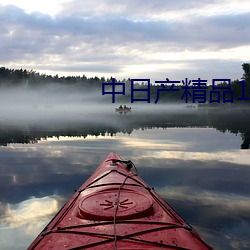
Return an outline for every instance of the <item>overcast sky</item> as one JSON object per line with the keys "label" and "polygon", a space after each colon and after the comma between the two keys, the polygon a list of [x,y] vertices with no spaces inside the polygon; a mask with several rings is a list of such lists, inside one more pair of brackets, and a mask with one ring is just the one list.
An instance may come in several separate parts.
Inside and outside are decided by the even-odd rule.
{"label": "overcast sky", "polygon": [[0,0],[0,67],[31,69],[41,73],[64,75],[77,75],[114,77],[118,79],[129,78],[148,78],[152,81],[168,79],[173,80],[194,79],[201,78],[209,81],[216,78],[223,78],[240,79],[243,74],[241,64],[250,61],[250,0],[188,0],[171,1],[167,0],[128,0],[124,1],[110,0],[45,0],[41,1],[27,0]]}

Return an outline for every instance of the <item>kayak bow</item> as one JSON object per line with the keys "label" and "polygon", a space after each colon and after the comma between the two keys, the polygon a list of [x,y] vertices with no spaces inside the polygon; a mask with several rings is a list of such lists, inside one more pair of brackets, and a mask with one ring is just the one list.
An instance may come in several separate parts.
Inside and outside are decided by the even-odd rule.
{"label": "kayak bow", "polygon": [[37,237],[28,249],[106,249],[179,249],[212,249],[189,224],[174,211],[172,207],[168,204],[131,169],[135,166],[131,161],[125,161],[115,153],[110,153],[91,176],[74,194],[71,198]]}

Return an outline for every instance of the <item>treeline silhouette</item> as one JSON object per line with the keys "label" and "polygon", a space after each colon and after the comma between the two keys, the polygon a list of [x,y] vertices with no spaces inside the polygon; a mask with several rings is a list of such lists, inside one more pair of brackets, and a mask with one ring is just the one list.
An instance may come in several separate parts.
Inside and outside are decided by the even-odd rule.
{"label": "treeline silhouette", "polygon": [[[163,84],[151,83],[149,87],[146,81],[134,82],[134,88],[140,91],[133,91],[133,98],[131,99],[131,78],[120,80],[116,79],[116,83],[124,83],[125,89],[125,95],[119,94],[115,94],[115,102],[136,102],[144,100],[151,103],[157,102],[158,103],[174,102],[189,103],[198,103],[205,100],[211,105],[217,105],[221,103],[228,102],[239,103],[246,104],[244,103],[250,104],[250,63],[242,63],[243,75],[240,80],[236,79],[231,81],[231,90],[228,89],[228,82],[220,82],[214,86],[217,88],[214,90],[212,84],[202,83],[197,87],[201,87],[198,89],[194,89],[193,83],[185,85],[185,79],[182,79],[179,84],[175,84],[173,89],[170,90],[172,83],[161,83]],[[88,78],[84,75],[80,76],[60,76],[56,75],[54,76],[45,74],[41,74],[33,70],[22,69],[12,69],[1,67],[0,70],[0,87],[8,88],[12,87],[34,88],[41,87],[53,84],[61,84],[76,88],[80,88],[81,90],[86,92],[92,90],[102,92],[103,84],[112,82],[112,78],[97,77],[97,76]],[[204,91],[203,97],[199,98],[193,99],[195,90]],[[104,100],[110,103],[112,102],[111,94],[106,94],[102,96]],[[211,102],[211,91],[218,91],[213,99],[213,100],[219,98],[217,102]],[[169,79],[169,81],[176,81],[181,79]],[[112,88],[107,84],[105,88]],[[231,93],[226,93],[226,91],[230,91]],[[195,81],[199,79],[191,79]],[[206,85],[206,89],[202,88]],[[147,96],[150,91],[149,97]],[[164,82],[166,79],[162,79]]]}
{"label": "treeline silhouette", "polygon": [[45,86],[49,84],[66,84],[70,86],[76,86],[88,88],[90,87],[97,88],[102,86],[102,82],[105,82],[109,79],[95,77],[87,78],[85,75],[81,76],[69,76],[65,77],[65,76],[60,77],[57,75],[54,76],[45,74],[41,74],[33,70],[19,69],[12,69],[1,67],[0,70],[0,87],[20,87],[33,88],[38,87]]}
{"label": "treeline silhouette", "polygon": [[20,143],[24,144],[31,143],[36,143],[40,140],[55,137],[59,138],[60,136],[75,137],[81,137],[85,138],[89,135],[98,137],[101,136],[114,136],[118,133],[130,134],[137,130],[157,129],[159,128],[166,129],[166,133],[168,133],[168,128],[185,128],[208,127],[216,129],[223,133],[228,132],[241,135],[242,143],[238,148],[245,149],[249,149],[250,145],[250,109],[232,110],[228,109],[224,110],[220,109],[206,109],[208,110],[200,109],[202,110],[197,110],[177,112],[170,112],[166,111],[154,112],[148,111],[132,113],[128,115],[120,115],[116,113],[104,114],[97,114],[101,121],[104,117],[111,121],[110,123],[107,122],[103,123],[90,121],[78,122],[74,121],[65,123],[53,121],[49,121],[41,125],[21,124],[15,126],[10,124],[0,125],[0,146],[7,146],[13,143]]}

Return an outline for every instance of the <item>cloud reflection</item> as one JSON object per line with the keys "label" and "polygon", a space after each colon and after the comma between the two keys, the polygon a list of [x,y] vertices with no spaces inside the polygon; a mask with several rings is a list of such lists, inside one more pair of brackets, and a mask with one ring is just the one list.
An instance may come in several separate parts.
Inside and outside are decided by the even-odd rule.
{"label": "cloud reflection", "polygon": [[170,151],[171,152],[167,151],[154,152],[152,156],[156,158],[163,159],[177,159],[190,160],[211,161],[216,161],[232,163],[238,164],[245,165],[249,168],[250,157],[249,153],[246,151],[237,150],[233,150],[229,152],[227,151],[221,151],[219,155],[218,152],[190,152]]}
{"label": "cloud reflection", "polygon": [[169,198],[181,201],[185,201],[187,203],[199,204],[201,206],[208,206],[212,207],[215,206],[220,207],[216,214],[217,215],[210,214],[212,218],[212,216],[219,216],[226,215],[230,214],[235,216],[239,216],[242,214],[248,214],[250,210],[250,198],[245,196],[238,195],[230,193],[231,194],[222,193],[218,192],[203,191],[199,189],[195,191],[193,188],[185,187],[165,187],[157,188],[157,193],[159,193],[164,199],[168,200]]}
{"label": "cloud reflection", "polygon": [[7,204],[5,212],[5,216],[0,219],[0,224],[4,224],[4,225],[12,228],[19,227],[25,225],[25,230],[26,234],[34,234],[33,226],[37,226],[35,222],[41,222],[43,218],[50,217],[57,212],[59,208],[59,204],[56,198],[52,196],[50,197],[36,198],[34,197],[17,204],[13,205],[14,204]]}
{"label": "cloud reflection", "polygon": [[34,239],[42,230],[45,226],[52,218],[62,205],[63,199],[58,196],[45,196],[47,197],[37,198],[34,197],[16,204],[2,204],[1,211],[3,214],[0,219],[0,235],[1,249],[25,249]]}

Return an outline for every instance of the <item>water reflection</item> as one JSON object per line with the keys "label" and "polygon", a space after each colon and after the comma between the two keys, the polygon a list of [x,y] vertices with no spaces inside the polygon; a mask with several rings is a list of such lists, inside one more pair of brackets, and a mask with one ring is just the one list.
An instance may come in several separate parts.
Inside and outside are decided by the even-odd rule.
{"label": "water reflection", "polygon": [[60,204],[60,197],[50,196],[52,197],[34,198],[34,197],[16,204],[9,204],[11,203],[4,204],[3,214],[0,219],[0,230],[1,232],[0,237],[1,245],[1,249],[22,249],[30,244],[30,238],[35,238],[38,230],[42,230],[46,224],[47,221],[58,211],[62,204]]}
{"label": "water reflection", "polygon": [[[164,128],[157,126],[151,129],[145,125],[144,127],[131,125],[133,132],[129,134],[117,131],[111,136],[104,125],[105,136],[96,136],[72,137],[72,135],[83,134],[79,129],[81,125],[75,125],[76,130],[49,130],[33,130],[39,140],[34,144],[24,144],[8,143],[8,147],[1,147],[0,154],[0,190],[0,239],[3,249],[25,249],[58,209],[90,175],[110,151],[116,151],[125,159],[131,159],[137,167],[140,175],[148,184],[155,187],[156,191],[180,213],[184,218],[198,229],[216,249],[250,249],[250,200],[249,196],[250,192],[249,182],[250,176],[250,157],[249,150],[239,150],[243,138],[238,132],[233,133],[228,129],[222,132],[209,126],[191,128],[189,123],[184,126],[171,125]],[[142,124],[147,121],[137,121]],[[126,126],[130,125],[128,120]]]}
{"label": "water reflection", "polygon": [[[57,197],[50,196],[52,197],[48,197],[36,198],[34,197],[16,204],[12,204],[8,203],[4,209],[5,213],[5,217],[4,218],[0,220],[0,222],[6,225],[9,225],[9,227],[14,228],[26,225],[25,233],[29,233],[30,234],[34,231],[30,229],[36,220],[39,223],[41,223],[42,219],[47,217],[57,212],[60,207],[58,206],[58,202],[56,198]],[[32,224],[28,227],[27,224]]]}
{"label": "water reflection", "polygon": [[163,129],[179,127],[184,128],[196,127],[214,128],[224,133],[228,131],[237,135],[239,134],[242,139],[238,147],[244,149],[249,149],[250,141],[250,109],[236,109],[230,110],[218,109],[176,110],[172,111],[163,109],[150,109],[145,111],[139,109],[128,115],[122,116],[110,111],[104,110],[98,113],[81,113],[70,116],[67,112],[67,118],[58,116],[53,117],[52,113],[50,119],[24,120],[4,120],[0,122],[0,145],[6,146],[12,143],[37,143],[39,140],[54,137],[60,138],[60,136],[81,137],[85,138],[90,135],[95,136],[104,136],[108,135],[113,136],[119,133],[131,134],[138,129],[165,128]]}

